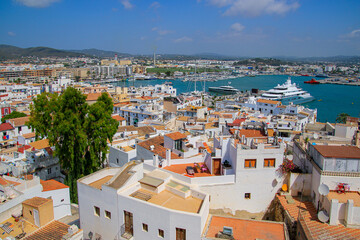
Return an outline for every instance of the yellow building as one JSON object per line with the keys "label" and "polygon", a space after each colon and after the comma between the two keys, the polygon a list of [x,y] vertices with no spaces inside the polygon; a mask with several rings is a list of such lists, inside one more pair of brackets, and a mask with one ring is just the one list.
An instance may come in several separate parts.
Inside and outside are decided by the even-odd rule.
{"label": "yellow building", "polygon": [[131,60],[110,60],[105,59],[101,60],[101,65],[108,65],[112,64],[117,65],[130,65],[132,64]]}

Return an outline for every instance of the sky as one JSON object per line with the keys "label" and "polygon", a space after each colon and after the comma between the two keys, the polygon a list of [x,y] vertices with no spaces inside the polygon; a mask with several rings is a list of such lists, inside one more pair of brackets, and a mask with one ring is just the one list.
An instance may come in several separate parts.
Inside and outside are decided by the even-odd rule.
{"label": "sky", "polygon": [[292,56],[299,57],[347,55],[360,55],[360,0],[159,0],[155,1],[149,0],[0,0],[0,43],[23,47],[45,46],[60,49],[81,49],[94,48],[134,54],[151,54],[155,48],[157,53],[186,54],[214,53],[231,56],[254,57]]}

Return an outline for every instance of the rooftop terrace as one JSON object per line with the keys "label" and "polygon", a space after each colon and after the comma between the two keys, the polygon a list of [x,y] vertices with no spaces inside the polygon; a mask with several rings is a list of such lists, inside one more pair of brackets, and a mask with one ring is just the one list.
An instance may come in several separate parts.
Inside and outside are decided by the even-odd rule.
{"label": "rooftop terrace", "polygon": [[152,192],[141,188],[130,195],[132,197],[157,205],[167,208],[187,212],[194,213],[198,213],[201,207],[203,200],[191,196],[184,198],[167,190],[165,190],[159,193]]}

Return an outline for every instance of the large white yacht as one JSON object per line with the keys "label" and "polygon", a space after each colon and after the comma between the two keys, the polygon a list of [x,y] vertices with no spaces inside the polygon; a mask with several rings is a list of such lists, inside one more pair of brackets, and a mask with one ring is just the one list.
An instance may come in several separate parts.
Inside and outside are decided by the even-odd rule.
{"label": "large white yacht", "polygon": [[297,87],[295,83],[291,83],[291,81],[290,76],[289,78],[284,84],[280,85],[279,84],[275,87],[274,88],[267,91],[261,95],[261,98],[266,99],[278,101],[280,101],[285,105],[290,103],[297,104],[302,104],[308,102],[313,101],[315,98],[305,91],[300,88]]}
{"label": "large white yacht", "polygon": [[228,85],[228,86],[213,87],[209,87],[209,91],[218,93],[223,94],[235,94],[240,92],[239,90],[233,87]]}

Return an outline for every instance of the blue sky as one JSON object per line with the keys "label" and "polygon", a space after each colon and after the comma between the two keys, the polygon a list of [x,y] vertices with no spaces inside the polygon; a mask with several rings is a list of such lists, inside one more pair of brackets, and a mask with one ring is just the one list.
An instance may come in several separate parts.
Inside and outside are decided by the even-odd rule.
{"label": "blue sky", "polygon": [[156,46],[158,53],[176,53],[181,54],[214,53],[236,56],[265,57],[274,56],[315,56],[360,55],[360,0],[163,0],[19,0],[0,0],[0,44],[9,44],[22,47],[44,46],[62,49],[76,49],[95,48],[137,54],[150,54]]}

